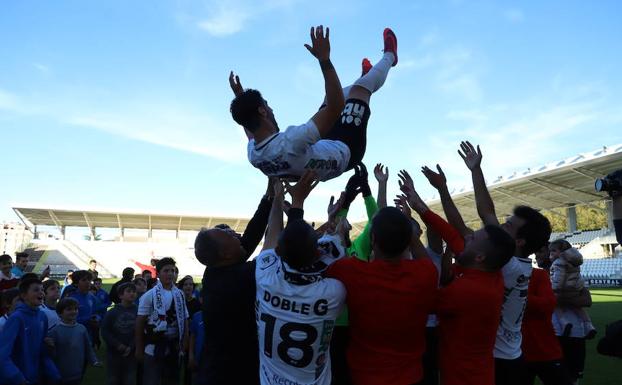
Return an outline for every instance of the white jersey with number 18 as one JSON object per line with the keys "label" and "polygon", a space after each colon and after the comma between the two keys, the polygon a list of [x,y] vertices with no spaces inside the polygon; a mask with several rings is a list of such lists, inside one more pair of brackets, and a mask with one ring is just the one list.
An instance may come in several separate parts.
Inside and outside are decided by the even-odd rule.
{"label": "white jersey with number 18", "polygon": [[533,268],[531,259],[527,258],[522,258],[514,256],[510,260],[502,269],[505,291],[500,324],[497,333],[494,351],[494,358],[510,360],[520,358],[522,351],[521,352],[522,335],[521,330],[522,322],[527,302],[527,296],[529,283]]}
{"label": "white jersey with number 18", "polygon": [[266,250],[256,258],[256,305],[260,363],[260,380],[262,385],[286,384],[309,385],[331,385],[331,372],[329,346],[336,318],[339,314],[344,303],[346,291],[342,283],[334,279],[322,277],[321,273],[301,273],[287,266],[273,250]]}

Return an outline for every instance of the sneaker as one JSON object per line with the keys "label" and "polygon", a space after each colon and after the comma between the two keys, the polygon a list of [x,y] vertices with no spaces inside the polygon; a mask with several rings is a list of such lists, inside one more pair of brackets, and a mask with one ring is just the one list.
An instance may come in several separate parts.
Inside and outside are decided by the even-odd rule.
{"label": "sneaker", "polygon": [[369,72],[372,67],[372,65],[368,58],[364,58],[362,61],[362,75],[360,76],[363,76]]}
{"label": "sneaker", "polygon": [[393,53],[395,58],[394,62],[391,66],[396,66],[398,62],[397,47],[397,40],[396,36],[393,31],[389,28],[385,28],[383,33],[384,41],[384,53],[389,52]]}

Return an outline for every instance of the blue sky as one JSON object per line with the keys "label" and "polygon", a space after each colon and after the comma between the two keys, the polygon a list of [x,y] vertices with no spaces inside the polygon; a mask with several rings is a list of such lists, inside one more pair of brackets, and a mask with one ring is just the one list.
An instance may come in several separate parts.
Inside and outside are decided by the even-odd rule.
{"label": "blue sky", "polygon": [[[392,70],[384,87],[372,97],[366,163],[370,168],[380,160],[391,168],[390,194],[397,192],[397,169],[406,168],[413,172],[424,196],[433,195],[417,170],[423,165],[443,164],[453,187],[467,184],[470,178],[455,150],[461,138],[483,145],[485,174],[490,178],[622,141],[622,84],[620,47],[622,3],[615,1],[341,1],[253,0],[211,1],[71,1],[37,2],[13,0],[0,2],[0,129],[2,133],[0,220],[17,220],[10,208],[15,203],[42,205],[239,216],[250,217],[266,185],[265,177],[245,159],[245,139],[242,131],[232,120],[227,109],[232,96],[226,79],[231,69],[240,74],[244,86],[262,90],[282,127],[305,122],[317,108],[324,94],[319,66],[304,48],[310,26],[322,23],[331,27],[332,58],[344,86],[360,75],[360,60],[366,56],[374,62],[381,57],[383,27],[392,26],[399,39],[399,65]],[[308,203],[309,218],[322,218],[329,195],[338,193],[348,177],[321,184]],[[365,216],[360,201],[354,208],[353,220]]]}

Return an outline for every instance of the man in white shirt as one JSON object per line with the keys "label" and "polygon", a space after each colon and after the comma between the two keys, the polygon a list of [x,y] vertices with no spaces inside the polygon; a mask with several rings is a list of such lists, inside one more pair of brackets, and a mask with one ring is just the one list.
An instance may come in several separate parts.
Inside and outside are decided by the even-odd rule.
{"label": "man in white shirt", "polygon": [[[532,271],[532,264],[529,256],[534,253],[547,243],[550,237],[551,229],[550,222],[541,214],[529,206],[518,206],[513,209],[513,214],[501,227],[514,238],[516,245],[514,256],[502,269],[505,289],[501,321],[498,329],[494,352],[495,362],[495,376],[497,385],[519,384],[522,367],[522,354],[521,345],[522,341],[521,326],[526,305],[529,282]],[[494,205],[487,188],[481,166],[482,155],[479,145],[475,148],[469,141],[461,143],[461,156],[471,171],[478,214],[485,225],[499,225]]]}
{"label": "man in white shirt", "polygon": [[344,303],[346,293],[343,284],[337,280],[323,277],[322,273],[331,263],[345,255],[345,249],[342,244],[345,227],[341,223],[338,227],[340,235],[325,235],[319,240],[315,231],[303,218],[302,203],[312,188],[308,182],[310,173],[305,173],[298,184],[290,189],[292,200],[287,227],[279,234],[278,229],[282,228],[282,212],[272,216],[263,250],[256,260],[256,303],[260,366],[259,374],[261,385],[278,384],[296,384],[331,385],[330,343],[336,319]]}
{"label": "man in white shirt", "polygon": [[244,90],[241,85],[237,76],[230,75],[230,84],[236,96],[230,108],[233,119],[244,128],[249,140],[247,152],[250,163],[266,175],[297,180],[307,170],[315,171],[322,182],[337,177],[362,161],[366,148],[366,131],[370,114],[369,103],[371,95],[381,87],[385,80],[391,67],[397,65],[397,40],[395,34],[388,27],[384,32],[384,54],[382,59],[370,69],[364,65],[364,73],[353,85],[342,90],[339,79],[330,59],[329,29],[320,26],[311,30],[312,46],[304,45],[318,60],[323,73],[326,94],[325,102],[320,109],[307,123],[299,126],[291,126],[281,133],[272,110],[259,91],[251,89]]}
{"label": "man in white shirt", "polygon": [[180,359],[188,343],[188,322],[189,316],[183,294],[174,284],[175,271],[176,265],[172,258],[166,257],[158,261],[156,268],[159,281],[154,287],[141,296],[138,308],[135,333],[136,345],[136,360],[144,363],[143,372],[143,381],[144,385],[179,384]]}

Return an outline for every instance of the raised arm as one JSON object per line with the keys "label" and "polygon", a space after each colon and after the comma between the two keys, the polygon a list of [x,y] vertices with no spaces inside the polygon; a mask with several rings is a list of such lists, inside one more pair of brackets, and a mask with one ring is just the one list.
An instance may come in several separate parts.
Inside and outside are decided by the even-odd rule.
{"label": "raised arm", "polygon": [[425,222],[427,226],[440,235],[446,242],[451,251],[457,254],[461,252],[464,248],[464,240],[462,235],[452,226],[430,210],[415,190],[414,183],[407,171],[403,170],[399,173],[400,183],[400,188],[407,198],[410,205]]}
{"label": "raised arm", "polygon": [[387,207],[387,186],[389,174],[388,168],[380,163],[378,163],[374,169],[374,174],[378,183],[378,191],[377,202],[378,208],[382,208]]}
{"label": "raised arm", "polygon": [[273,189],[274,191],[274,197],[269,217],[269,221],[266,232],[264,243],[262,250],[274,249],[277,245],[279,236],[283,228],[283,210],[284,194],[282,182],[278,179],[274,181]]}
{"label": "raised arm", "polygon": [[313,171],[307,170],[301,177],[299,181],[295,185],[285,184],[285,191],[290,194],[292,200],[290,212],[292,209],[303,210],[304,208],[304,202],[309,195],[312,190],[316,187],[319,182],[319,178],[317,174]]}
{"label": "raised arm", "polygon": [[268,184],[265,195],[263,196],[257,209],[252,218],[249,222],[242,236],[241,243],[242,246],[247,253],[247,258],[252,255],[264,236],[270,215],[270,213],[274,196],[273,186],[274,180],[268,178]]}
{"label": "raised arm", "polygon": [[478,144],[476,149],[470,142],[466,141],[461,143],[461,148],[458,152],[464,161],[466,165],[471,171],[477,210],[481,220],[486,225],[500,225],[495,213],[495,207],[485,182],[484,176],[481,167],[482,153]]}
{"label": "raised arm", "polygon": [[426,166],[422,167],[422,172],[432,186],[436,188],[439,193],[444,213],[450,225],[452,225],[463,237],[473,232],[472,230],[466,226],[460,213],[455,205],[447,187],[445,174],[443,172],[442,168],[437,163],[438,174]]}
{"label": "raised arm", "polygon": [[[229,77],[229,83],[231,88],[233,92],[236,97],[244,92],[244,88],[243,88],[238,75],[235,75],[233,71],[231,71]],[[246,129],[244,129],[246,136],[249,141],[254,138],[254,136],[251,132]]]}
{"label": "raised arm", "polygon": [[413,234],[411,238],[410,247],[410,251],[413,259],[430,258],[425,247],[420,240],[420,236],[422,235],[422,231],[420,226],[418,222],[412,217],[411,212],[411,207],[409,207],[408,198],[404,195],[398,195],[394,200],[395,206],[403,212],[410,220],[412,224],[413,230]]}
{"label": "raised arm", "polygon": [[312,46],[305,44],[305,46],[313,56],[318,59],[324,79],[326,99],[325,107],[319,110],[312,118],[318,130],[321,137],[326,137],[341,113],[345,105],[343,91],[337,73],[330,59],[329,27],[326,28],[326,33],[324,33],[324,29],[321,25],[316,28],[311,28],[310,34]]}

